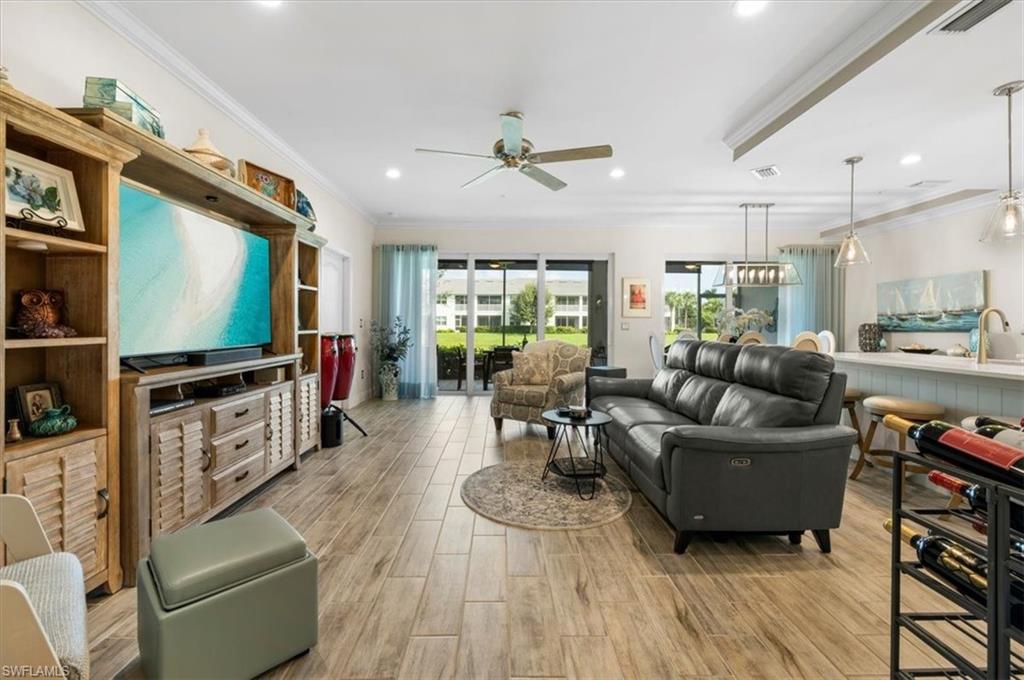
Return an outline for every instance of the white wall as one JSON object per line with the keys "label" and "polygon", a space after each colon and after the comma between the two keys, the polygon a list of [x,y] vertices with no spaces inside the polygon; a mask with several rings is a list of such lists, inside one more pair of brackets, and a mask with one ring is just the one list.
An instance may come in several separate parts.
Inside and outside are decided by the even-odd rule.
{"label": "white wall", "polygon": [[[857,328],[860,323],[873,322],[876,317],[876,283],[948,273],[982,270],[988,271],[988,304],[1000,308],[1007,314],[1015,339],[1019,345],[1024,324],[1024,241],[995,244],[980,243],[978,239],[993,209],[989,207],[981,207],[887,231],[861,233],[861,239],[872,260],[871,264],[850,268],[847,273],[846,290],[846,346],[853,352],[857,346]],[[917,342],[944,350],[956,343],[967,345],[968,333],[891,333],[886,335],[890,348]],[[1011,358],[1012,349],[1000,343],[992,347],[1001,358]],[[988,324],[991,330],[999,332],[997,320]]]}
{"label": "white wall", "polygon": [[[627,368],[630,377],[650,377],[653,372],[647,340],[652,332],[663,337],[663,279],[666,260],[741,258],[743,253],[743,229],[634,229],[602,228],[454,229],[418,227],[414,228],[378,228],[376,238],[378,244],[427,243],[436,244],[441,253],[466,253],[486,255],[544,254],[549,257],[564,255],[613,257],[609,274],[614,283],[611,302],[616,306],[611,322],[611,364]],[[650,278],[654,304],[651,318],[621,318],[621,278],[634,276]],[[784,244],[817,242],[817,232],[778,229],[772,232],[770,245],[772,249]],[[759,235],[751,234],[752,259],[763,251],[763,242]],[[620,323],[629,322],[629,330],[621,330]]]}
{"label": "white wall", "polygon": [[[214,143],[230,158],[244,158],[293,178],[311,200],[318,217],[317,231],[336,246],[352,254],[353,311],[352,321],[361,351],[358,365],[366,374],[357,373],[350,405],[366,398],[370,385],[368,328],[371,311],[371,277],[373,226],[346,202],[335,198],[293,163],[225,115],[221,110],[137,49],[75,2],[5,2],[0,3],[0,62],[9,69],[10,83],[25,93],[55,106],[81,106],[85,76],[116,77],[129,85],[159,111],[170,142],[183,147],[192,143],[199,127],[209,128]],[[284,85],[278,89],[268,84],[268,96],[292,96]],[[320,304],[335,304],[327,293]]]}

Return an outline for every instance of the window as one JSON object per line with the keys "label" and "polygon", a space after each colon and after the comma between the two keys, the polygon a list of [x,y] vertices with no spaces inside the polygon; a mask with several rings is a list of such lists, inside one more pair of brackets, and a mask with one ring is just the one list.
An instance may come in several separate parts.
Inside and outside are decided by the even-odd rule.
{"label": "window", "polygon": [[664,283],[664,298],[666,342],[671,341],[677,335],[684,332],[693,333],[703,339],[715,339],[719,334],[716,317],[725,306],[725,289],[711,287],[716,275],[724,263],[718,262],[667,262]]}
{"label": "window", "polygon": [[579,296],[567,296],[559,295],[555,297],[555,301],[556,305],[565,307],[572,306],[577,306],[579,303]]}
{"label": "window", "polygon": [[447,305],[449,296],[447,293],[437,294],[437,305]]}
{"label": "window", "polygon": [[496,306],[501,304],[501,295],[478,295],[477,300],[478,304],[483,305],[496,305]]}
{"label": "window", "polygon": [[554,318],[555,326],[565,328],[580,328],[580,317],[575,316],[557,315]]}
{"label": "window", "polygon": [[455,295],[455,305],[461,307],[465,307],[467,302],[467,295]]}
{"label": "window", "polygon": [[491,315],[478,315],[478,327],[482,327],[492,329],[499,329],[501,326],[501,316],[496,314]]}
{"label": "window", "polygon": [[465,328],[467,323],[467,315],[455,315],[455,326],[460,329]]}

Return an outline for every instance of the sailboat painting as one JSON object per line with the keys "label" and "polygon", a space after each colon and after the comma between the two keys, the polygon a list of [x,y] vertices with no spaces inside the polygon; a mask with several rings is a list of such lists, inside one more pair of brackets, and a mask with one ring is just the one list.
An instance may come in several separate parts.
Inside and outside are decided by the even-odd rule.
{"label": "sailboat painting", "polygon": [[883,331],[896,332],[968,332],[977,327],[981,311],[985,308],[985,271],[973,271],[925,278],[886,282],[877,284],[877,321]]}

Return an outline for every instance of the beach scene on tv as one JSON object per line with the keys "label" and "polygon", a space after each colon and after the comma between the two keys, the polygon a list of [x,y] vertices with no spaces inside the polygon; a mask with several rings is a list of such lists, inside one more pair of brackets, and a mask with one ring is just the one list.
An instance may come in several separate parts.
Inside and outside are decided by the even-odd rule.
{"label": "beach scene on tv", "polygon": [[124,357],[175,353],[262,344],[270,341],[269,274],[269,241],[139,189],[123,184],[120,190],[120,354]]}
{"label": "beach scene on tv", "polygon": [[945,332],[970,331],[978,326],[979,317],[985,306],[985,279],[983,270],[930,277],[911,279],[877,284],[877,320],[883,331],[920,332]]}

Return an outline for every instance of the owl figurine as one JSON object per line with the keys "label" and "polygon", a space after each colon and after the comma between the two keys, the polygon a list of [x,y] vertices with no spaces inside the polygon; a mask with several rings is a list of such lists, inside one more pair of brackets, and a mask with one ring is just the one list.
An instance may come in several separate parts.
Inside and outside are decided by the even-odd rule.
{"label": "owl figurine", "polygon": [[21,291],[17,294],[19,306],[16,318],[17,328],[26,336],[32,338],[56,338],[73,337],[78,334],[74,329],[61,323],[65,298],[63,290],[30,289]]}

